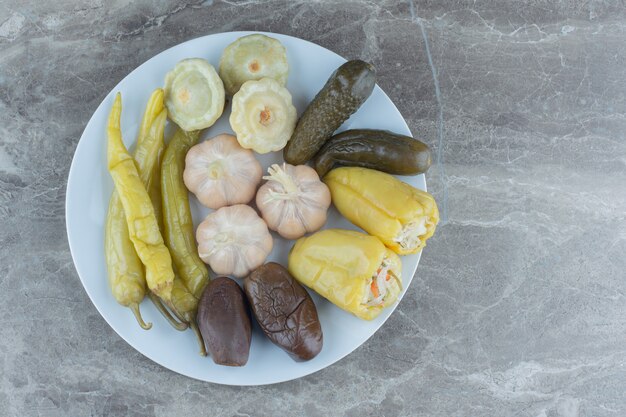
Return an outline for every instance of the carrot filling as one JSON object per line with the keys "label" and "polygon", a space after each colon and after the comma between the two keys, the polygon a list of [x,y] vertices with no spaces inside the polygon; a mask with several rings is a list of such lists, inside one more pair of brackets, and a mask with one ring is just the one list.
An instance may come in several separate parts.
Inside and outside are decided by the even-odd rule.
{"label": "carrot filling", "polygon": [[399,285],[397,277],[395,275],[391,270],[391,266],[385,257],[375,274],[371,277],[371,281],[369,286],[369,290],[366,294],[363,304],[369,307],[383,307],[391,295],[398,293]]}

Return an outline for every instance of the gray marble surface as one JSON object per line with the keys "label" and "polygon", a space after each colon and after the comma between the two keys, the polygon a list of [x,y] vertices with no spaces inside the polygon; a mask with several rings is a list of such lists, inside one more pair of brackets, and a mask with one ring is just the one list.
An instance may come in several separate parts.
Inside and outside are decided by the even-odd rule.
{"label": "gray marble surface", "polygon": [[[1,1],[0,6],[0,383],[0,416],[290,416],[626,416],[626,8],[623,1],[582,0],[422,1],[207,1],[200,3],[156,1]],[[102,319],[85,294],[72,263],[65,232],[64,203],[67,173],[81,132],[102,98],[122,77],[151,56],[177,43],[205,34],[233,30],[277,31],[310,40],[347,57],[371,60],[378,69],[379,82],[405,116],[413,133],[434,147],[437,162],[426,177],[442,211],[443,221],[424,253],[413,285],[388,323],[363,346],[337,364],[306,378],[272,386],[247,388],[225,387],[191,380],[156,365],[126,344]]]}

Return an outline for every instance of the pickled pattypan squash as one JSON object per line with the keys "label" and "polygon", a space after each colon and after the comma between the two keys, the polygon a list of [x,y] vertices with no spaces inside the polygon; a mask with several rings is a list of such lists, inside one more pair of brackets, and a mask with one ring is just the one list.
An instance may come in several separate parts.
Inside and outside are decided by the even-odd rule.
{"label": "pickled pattypan squash", "polygon": [[286,145],[292,134],[296,125],[297,113],[295,108],[292,104],[292,97],[288,90],[272,79],[267,78],[257,81],[247,81],[233,97],[232,108],[230,119],[231,126],[234,131],[241,146],[261,154],[280,150]]}
{"label": "pickled pattypan squash", "polygon": [[221,115],[225,104],[225,93],[223,84],[216,71],[206,60],[198,58],[181,60],[165,77],[165,102],[170,118],[185,131],[191,131],[211,127]]}
{"label": "pickled pattypan squash", "polygon": [[233,206],[223,207],[210,214],[206,218],[198,227],[196,234],[199,255],[202,260],[208,264],[215,273],[223,275],[232,275],[236,277],[243,277],[253,270],[262,265],[273,247],[273,241],[266,224],[250,206],[238,204]]}
{"label": "pickled pattypan squash", "polygon": [[258,80],[265,77],[274,79],[282,85],[286,84],[289,69],[287,59],[285,47],[276,39],[260,34],[252,34],[238,39],[226,47],[220,61],[219,68],[219,73],[225,85],[226,92],[232,96],[238,91],[244,82],[251,80]]}
{"label": "pickled pattypan squash", "polygon": [[285,164],[281,167],[275,163],[268,170],[269,175],[262,178],[268,180],[259,190],[256,197],[256,204],[270,229],[276,231],[284,238],[291,239],[302,237],[305,233],[317,231],[324,225],[327,219],[327,211],[331,202],[331,196],[328,187],[322,182],[314,169],[305,165],[296,166]]}
{"label": "pickled pattypan squash", "polygon": [[213,209],[217,209],[223,206],[250,202],[254,197],[257,187],[261,180],[262,168],[252,152],[241,147],[234,136],[226,134],[222,134],[192,147],[188,152],[185,159],[185,167],[183,177],[186,186],[198,199],[205,206]]}

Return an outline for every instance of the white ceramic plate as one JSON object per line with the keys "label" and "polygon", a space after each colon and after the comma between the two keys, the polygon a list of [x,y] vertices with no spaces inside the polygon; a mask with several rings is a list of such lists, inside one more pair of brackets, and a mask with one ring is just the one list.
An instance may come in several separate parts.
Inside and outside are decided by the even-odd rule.
{"label": "white ceramic plate", "polygon": [[[222,50],[237,38],[253,32],[230,32],[201,37],[170,48],[147,61],[128,75],[110,92],[97,109],[86,126],[75,153],[69,175],[66,198],[66,224],[71,253],[83,286],[99,312],[114,330],[133,347],[152,360],[178,373],[201,380],[230,385],[255,385],[275,383],[302,377],[329,366],[357,348],[376,332],[395,309],[389,307],[376,319],[370,322],[358,319],[310,291],[317,307],[324,335],[324,344],[321,353],[309,362],[297,363],[267,339],[255,323],[249,360],[246,366],[238,368],[218,366],[208,357],[199,357],[196,341],[191,331],[179,332],[171,328],[147,299],[140,305],[144,319],[153,323],[152,329],[146,332],[138,326],[129,309],[118,305],[110,293],[107,280],[103,243],[103,229],[107,208],[113,185],[106,167],[106,143],[105,126],[115,93],[121,91],[123,100],[122,127],[124,140],[127,146],[133,145],[144,108],[153,89],[162,86],[165,74],[181,59],[193,57],[205,58],[217,68]],[[346,59],[320,46],[294,37],[267,33],[282,42],[287,49],[290,71],[287,85],[300,115],[331,74]],[[339,130],[351,128],[379,128],[410,135],[408,127],[397,109],[382,90],[377,85],[370,98]],[[288,252],[293,243],[274,234],[274,249],[268,259],[286,265]],[[416,270],[420,255],[402,256],[403,268],[402,278],[406,292]],[[204,133],[203,139],[225,132],[232,133],[228,120],[231,110],[227,109],[217,123]],[[327,227],[357,229],[331,208]],[[190,196],[194,221],[196,225],[210,212]],[[282,152],[257,155],[265,170],[271,163],[282,162]],[[401,178],[416,187],[425,189],[424,175]]]}

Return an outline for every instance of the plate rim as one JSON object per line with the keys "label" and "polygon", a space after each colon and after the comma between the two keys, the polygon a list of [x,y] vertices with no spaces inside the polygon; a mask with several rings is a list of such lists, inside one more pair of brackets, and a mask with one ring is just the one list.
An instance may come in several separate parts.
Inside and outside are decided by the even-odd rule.
{"label": "plate rim", "polygon": [[[391,311],[388,317],[377,326],[363,342],[344,354],[338,356],[330,362],[300,374],[262,383],[236,383],[217,381],[211,381],[182,372],[162,363],[151,355],[144,352],[133,345],[127,338],[122,335],[103,313],[86,285],[77,262],[75,253],[76,251],[70,231],[70,225],[71,221],[68,215],[68,209],[70,205],[71,183],[72,177],[76,175],[76,155],[87,141],[86,134],[91,124],[95,123],[94,116],[107,102],[107,98],[113,94],[126,79],[130,77],[159,56],[171,50],[196,41],[200,39],[218,35],[231,35],[239,37],[251,34],[262,34],[268,36],[277,35],[294,39],[317,48],[321,48],[339,58],[344,62],[348,60],[332,50],[308,40],[294,36],[277,32],[257,31],[228,31],[212,33],[195,37],[171,46],[150,57],[124,76],[102,99],[91,115],[81,134],[80,138],[74,150],[65,188],[65,215],[66,233],[73,264],[82,286],[92,304],[100,315],[113,331],[133,349],[156,364],[177,374],[196,380],[209,383],[230,386],[260,386],[277,384],[302,378],[311,375],[335,364],[365,344],[387,321],[398,307],[402,299],[390,307]],[[376,83],[375,88],[378,88],[399,115],[407,131],[412,133],[403,115],[384,90]],[[417,256],[415,270],[412,274],[411,283],[415,275],[421,259],[422,250],[413,255]],[[424,174],[418,174],[424,177],[424,191],[427,191],[426,178]],[[404,290],[408,290],[409,285]]]}

